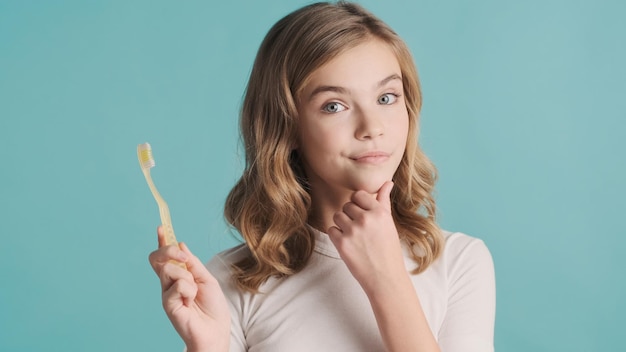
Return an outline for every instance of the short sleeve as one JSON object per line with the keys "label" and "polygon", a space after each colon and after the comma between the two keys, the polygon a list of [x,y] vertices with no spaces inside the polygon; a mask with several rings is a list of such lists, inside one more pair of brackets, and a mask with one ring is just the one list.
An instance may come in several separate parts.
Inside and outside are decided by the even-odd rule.
{"label": "short sleeve", "polygon": [[442,352],[494,352],[494,343],[495,303],[496,296],[495,287],[495,274],[492,256],[483,241],[466,236],[457,236],[453,234],[446,244],[453,248],[448,248],[449,256],[446,260],[448,279],[448,302],[447,309],[443,323],[438,335],[438,341]]}
{"label": "short sleeve", "polygon": [[232,271],[229,263],[233,260],[232,256],[236,256],[237,250],[241,250],[241,247],[236,250],[227,251],[217,255],[206,264],[207,268],[219,283],[229,305],[231,316],[231,327],[230,352],[243,352],[247,351],[244,332],[241,324],[242,318],[242,298],[240,293],[237,289],[232,279]]}

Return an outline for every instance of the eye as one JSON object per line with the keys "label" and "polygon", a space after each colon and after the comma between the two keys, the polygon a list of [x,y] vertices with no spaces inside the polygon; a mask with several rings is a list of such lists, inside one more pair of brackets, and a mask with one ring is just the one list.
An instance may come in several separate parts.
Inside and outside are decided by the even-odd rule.
{"label": "eye", "polygon": [[325,112],[330,113],[335,113],[340,112],[345,110],[346,108],[345,106],[339,103],[335,102],[332,102],[327,104],[321,109]]}
{"label": "eye", "polygon": [[378,98],[378,104],[384,105],[388,105],[392,104],[397,100],[398,96],[398,95],[391,93],[387,93],[382,95]]}

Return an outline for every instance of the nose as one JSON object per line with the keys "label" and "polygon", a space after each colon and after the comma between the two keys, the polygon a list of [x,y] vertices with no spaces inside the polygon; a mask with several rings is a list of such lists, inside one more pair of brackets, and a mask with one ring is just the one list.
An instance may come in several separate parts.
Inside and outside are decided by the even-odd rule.
{"label": "nose", "polygon": [[384,125],[380,115],[372,111],[368,111],[364,109],[360,109],[357,113],[357,127],[355,131],[355,137],[360,140],[364,140],[371,139],[381,136],[384,132]]}

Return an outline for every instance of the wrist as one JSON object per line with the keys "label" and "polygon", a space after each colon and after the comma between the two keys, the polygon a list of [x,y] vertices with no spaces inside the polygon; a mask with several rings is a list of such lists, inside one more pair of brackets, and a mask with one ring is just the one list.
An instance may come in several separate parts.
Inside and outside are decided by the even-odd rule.
{"label": "wrist", "polygon": [[361,283],[361,285],[369,299],[386,299],[389,297],[393,297],[403,293],[412,292],[415,290],[412,283],[409,273],[404,270],[398,273],[377,276],[369,279],[369,281]]}

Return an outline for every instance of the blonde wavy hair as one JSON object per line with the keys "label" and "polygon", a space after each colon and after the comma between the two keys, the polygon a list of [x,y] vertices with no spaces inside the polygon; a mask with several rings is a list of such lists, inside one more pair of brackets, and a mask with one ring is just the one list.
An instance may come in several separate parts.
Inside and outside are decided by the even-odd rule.
{"label": "blonde wavy hair", "polygon": [[240,232],[251,254],[234,265],[234,278],[239,287],[250,292],[258,292],[259,286],[272,276],[280,277],[292,275],[303,268],[312,254],[315,243],[314,231],[307,224],[310,213],[311,200],[306,179],[298,153],[293,147],[297,145],[298,117],[296,102],[311,73],[343,52],[373,38],[386,42],[395,54],[400,65],[409,120],[409,135],[404,156],[393,178],[395,185],[391,194],[392,212],[401,240],[406,243],[416,264],[413,274],[421,273],[437,258],[443,248],[443,239],[435,220],[436,208],[432,193],[436,179],[436,169],[421,150],[417,142],[421,95],[417,72],[411,55],[405,43],[390,27],[357,4],[347,2],[311,4],[289,14],[280,20],[270,29],[259,48],[249,80],[240,116],[240,126],[245,152],[245,168],[240,179],[227,197],[224,213],[227,221]]}

